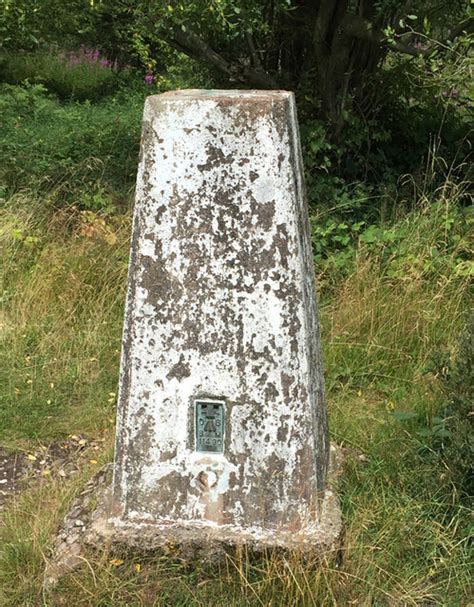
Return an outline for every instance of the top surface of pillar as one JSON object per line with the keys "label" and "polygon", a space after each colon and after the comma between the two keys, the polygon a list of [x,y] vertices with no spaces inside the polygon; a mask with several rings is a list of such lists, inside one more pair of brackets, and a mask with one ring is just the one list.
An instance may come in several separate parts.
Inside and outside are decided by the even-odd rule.
{"label": "top surface of pillar", "polygon": [[235,99],[244,98],[279,99],[293,97],[293,92],[283,90],[235,89],[231,90],[223,89],[184,89],[182,90],[169,91],[158,95],[150,96],[148,100],[162,100],[175,98],[180,99],[190,98],[197,99],[206,99],[224,98]]}

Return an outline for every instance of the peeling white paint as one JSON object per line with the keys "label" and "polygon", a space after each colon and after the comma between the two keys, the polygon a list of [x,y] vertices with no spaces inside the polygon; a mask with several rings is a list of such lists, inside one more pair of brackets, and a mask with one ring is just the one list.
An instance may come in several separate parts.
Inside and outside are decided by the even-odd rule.
{"label": "peeling white paint", "polygon": [[[325,489],[328,449],[312,260],[293,95],[287,92],[183,91],[148,98],[145,106],[142,157],[139,168],[122,359],[113,499],[121,512],[115,523],[195,525],[241,528],[252,536],[275,528],[312,533],[319,524],[316,496]],[[197,453],[194,449],[193,401],[197,398],[220,399],[226,402],[226,431],[224,454]],[[199,478],[214,479],[205,488]]]}

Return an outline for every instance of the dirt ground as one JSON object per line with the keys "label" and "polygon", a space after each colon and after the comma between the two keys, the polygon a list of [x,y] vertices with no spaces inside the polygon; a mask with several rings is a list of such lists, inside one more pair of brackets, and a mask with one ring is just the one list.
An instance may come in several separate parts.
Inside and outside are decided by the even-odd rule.
{"label": "dirt ground", "polygon": [[[92,440],[82,435],[71,435],[67,439],[46,445],[39,445],[33,450],[12,452],[0,446],[0,511],[4,508],[10,498],[26,488],[36,480],[49,476],[53,477],[67,478],[77,473],[79,468],[79,461],[87,449],[87,455],[93,457],[94,451],[98,451],[103,448],[104,439],[96,439]],[[90,463],[96,463],[91,458]]]}

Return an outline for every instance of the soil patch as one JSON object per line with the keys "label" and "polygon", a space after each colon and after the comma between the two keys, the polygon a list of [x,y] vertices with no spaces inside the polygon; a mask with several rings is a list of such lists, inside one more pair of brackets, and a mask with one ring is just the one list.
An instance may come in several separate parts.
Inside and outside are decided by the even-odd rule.
{"label": "soil patch", "polygon": [[80,435],[71,435],[66,439],[46,445],[39,445],[32,450],[13,452],[0,446],[0,512],[10,498],[32,484],[36,480],[49,476],[63,478],[68,478],[78,472],[81,458],[86,450],[88,455],[103,448],[104,439],[93,439]]}

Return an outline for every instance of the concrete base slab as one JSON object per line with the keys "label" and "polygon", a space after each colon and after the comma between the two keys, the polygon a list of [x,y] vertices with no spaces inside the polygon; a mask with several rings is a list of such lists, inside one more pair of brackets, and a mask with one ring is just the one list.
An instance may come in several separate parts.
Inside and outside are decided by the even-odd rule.
{"label": "concrete base slab", "polygon": [[341,546],[343,525],[338,497],[334,490],[336,479],[342,472],[343,452],[338,446],[331,445],[331,451],[328,488],[320,500],[317,519],[298,532],[278,529],[242,528],[231,525],[172,523],[161,522],[154,524],[134,522],[127,524],[111,515],[112,499],[112,465],[107,465],[92,478],[70,508],[56,537],[53,554],[46,568],[44,582],[45,590],[51,589],[63,575],[75,569],[84,562],[84,553],[87,548],[98,549],[131,549],[140,553],[162,550],[178,558],[192,562],[196,557],[214,562],[235,546],[244,546],[251,552],[261,552],[267,550],[297,551],[305,555],[314,557],[336,555]]}
{"label": "concrete base slab", "polygon": [[311,521],[304,530],[292,531],[276,529],[264,529],[256,527],[244,528],[232,525],[192,524],[185,522],[165,522],[154,524],[136,522],[128,523],[107,514],[110,509],[111,497],[109,489],[101,506],[96,512],[85,538],[87,543],[97,545],[104,543],[130,546],[140,550],[154,550],[169,545],[197,545],[210,547],[219,544],[226,546],[244,544],[256,550],[262,550],[272,548],[307,551],[324,550],[333,550],[337,545],[341,529],[341,521],[339,505],[337,497],[331,490],[327,490],[321,500],[318,522]]}

